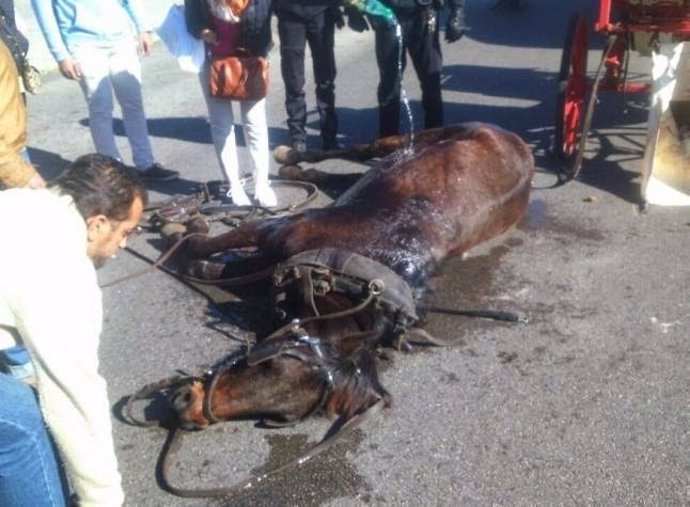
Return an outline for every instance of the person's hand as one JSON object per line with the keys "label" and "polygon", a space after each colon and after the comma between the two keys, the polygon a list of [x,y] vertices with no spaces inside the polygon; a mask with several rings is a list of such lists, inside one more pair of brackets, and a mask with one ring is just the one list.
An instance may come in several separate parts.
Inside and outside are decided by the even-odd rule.
{"label": "person's hand", "polygon": [[349,28],[357,32],[361,33],[365,31],[369,30],[369,26],[365,17],[362,12],[355,8],[346,8],[346,12],[348,21],[347,23]]}
{"label": "person's hand", "polygon": [[345,25],[345,23],[342,10],[338,7],[334,7],[332,12],[333,12],[334,21],[335,25],[338,29],[342,29]]}
{"label": "person's hand", "polygon": [[142,56],[148,56],[151,54],[153,47],[153,39],[152,32],[147,31],[139,34],[138,39],[139,51]]}
{"label": "person's hand", "polygon": [[462,38],[466,29],[463,10],[455,10],[451,12],[446,24],[445,33],[445,40],[450,43],[454,42]]}
{"label": "person's hand", "polygon": [[69,57],[59,62],[58,66],[61,73],[65,78],[78,81],[82,79],[82,74],[80,66],[78,62],[72,57]]}
{"label": "person's hand", "polygon": [[35,189],[40,189],[46,187],[46,182],[38,172],[36,172],[27,183],[25,186],[26,188]]}
{"label": "person's hand", "polygon": [[218,40],[216,33],[211,30],[207,28],[206,28],[201,31],[199,36],[201,40],[208,44],[213,45],[217,44]]}

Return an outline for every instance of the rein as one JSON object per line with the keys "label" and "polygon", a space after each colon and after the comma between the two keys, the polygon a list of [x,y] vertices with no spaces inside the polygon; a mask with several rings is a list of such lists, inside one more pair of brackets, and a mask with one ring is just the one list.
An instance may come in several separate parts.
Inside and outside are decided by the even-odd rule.
{"label": "rein", "polygon": [[373,415],[379,412],[383,405],[381,397],[373,405],[349,418],[340,417],[328,430],[322,440],[307,451],[299,456],[262,474],[227,487],[199,489],[193,489],[179,488],[171,485],[168,479],[168,473],[181,446],[183,433],[175,428],[171,429],[162,453],[160,464],[162,480],[169,492],[184,498],[209,498],[227,496],[246,490],[294,466],[300,466],[332,446],[336,440],[348,434],[368,420]]}
{"label": "rein", "polygon": [[[379,396],[373,404],[349,417],[341,416],[334,422],[321,440],[307,451],[285,463],[257,476],[227,487],[194,489],[180,488],[172,485],[169,479],[171,469],[182,444],[183,432],[173,425],[170,430],[159,460],[161,479],[167,490],[171,493],[184,498],[207,498],[231,495],[247,489],[294,466],[300,466],[315,456],[330,448],[336,441],[364,423],[385,404],[385,399]],[[237,357],[211,372],[206,373],[205,378],[194,376],[185,377],[173,376],[145,386],[129,398],[124,408],[126,420],[138,426],[149,427],[156,425],[159,421],[144,421],[133,416],[132,411],[134,403],[155,393],[197,381],[203,382],[209,387],[205,388],[203,407],[204,416],[213,423],[222,421],[213,414],[210,405],[221,374],[234,366],[242,359],[246,359],[249,364],[258,364],[279,355],[289,355],[312,366],[316,364],[303,354],[287,347],[276,354],[262,356],[251,362],[251,354],[246,354],[244,358]],[[324,388],[319,400],[310,411],[300,417],[299,421],[292,421],[285,424],[268,420],[263,422],[270,426],[281,426],[294,424],[311,416],[324,405],[334,387],[332,368],[326,368],[324,374]],[[306,346],[320,359],[324,358],[319,339],[307,335],[303,329],[300,327],[291,329],[297,334],[290,344],[297,348]]]}

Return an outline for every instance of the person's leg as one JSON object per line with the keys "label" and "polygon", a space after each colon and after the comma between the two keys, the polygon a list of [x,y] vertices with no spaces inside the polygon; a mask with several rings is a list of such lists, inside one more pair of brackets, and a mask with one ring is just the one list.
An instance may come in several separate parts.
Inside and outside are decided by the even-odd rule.
{"label": "person's leg", "polygon": [[209,74],[209,65],[206,61],[199,76],[202,92],[207,105],[212,140],[218,158],[219,164],[230,185],[228,196],[239,206],[250,205],[251,201],[242,187],[235,136],[233,106],[233,101],[226,99],[221,99],[210,96],[208,84]]}
{"label": "person's leg", "polygon": [[23,507],[62,506],[66,505],[67,492],[61,479],[60,466],[46,428],[34,393],[28,386],[8,375],[0,373],[0,451],[0,504],[4,507]]}
{"label": "person's leg", "polygon": [[442,57],[439,39],[439,27],[437,22],[433,30],[430,30],[425,16],[420,15],[413,19],[408,27],[407,47],[417,75],[419,80],[422,93],[422,105],[424,112],[424,129],[443,126],[444,121],[443,112],[443,106],[440,77],[442,69]]}
{"label": "person's leg", "polygon": [[262,206],[272,207],[277,205],[277,198],[269,183],[269,167],[270,161],[268,131],[266,116],[266,100],[262,99],[258,101],[241,101],[240,105],[245,143],[247,147],[253,167],[255,190],[255,197]]}
{"label": "person's leg", "polygon": [[324,11],[319,15],[309,20],[307,26],[307,37],[312,57],[316,90],[316,101],[320,119],[320,132],[324,149],[337,149],[337,143],[336,139],[338,127],[335,105],[335,90],[336,67],[334,49],[334,39],[335,21],[332,10],[328,9]]}
{"label": "person's leg", "polygon": [[306,121],[306,103],[304,89],[305,82],[304,69],[306,33],[303,19],[282,13],[278,17],[278,29],[280,41],[281,72],[285,88],[285,104],[287,116],[287,123],[291,144],[295,147],[301,144],[300,148],[305,146],[307,136],[305,127]]}
{"label": "person's leg", "polygon": [[88,46],[73,48],[72,53],[79,64],[82,72],[83,78],[79,81],[87,103],[89,118],[89,126],[95,149],[98,153],[122,160],[115,143],[113,128],[113,93],[109,75],[108,50],[101,49]]}
{"label": "person's leg", "polygon": [[406,57],[404,49],[401,51],[394,27],[379,20],[375,25],[375,47],[376,57],[379,73],[379,83],[377,91],[377,96],[379,107],[379,136],[383,137],[399,134],[400,110],[400,99],[401,79],[406,63]]}
{"label": "person's leg", "polygon": [[122,111],[124,128],[132,151],[133,164],[140,170],[144,170],[152,166],[155,162],[148,132],[147,121],[144,108],[141,84],[141,65],[136,45],[133,41],[128,41],[112,48],[110,55],[110,63],[109,70],[114,92]]}

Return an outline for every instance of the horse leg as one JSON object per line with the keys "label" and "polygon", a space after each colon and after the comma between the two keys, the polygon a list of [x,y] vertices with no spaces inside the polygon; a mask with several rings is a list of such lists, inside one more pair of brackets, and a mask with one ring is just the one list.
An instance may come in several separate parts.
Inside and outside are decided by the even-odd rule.
{"label": "horse leg", "polygon": [[[381,158],[408,147],[410,143],[410,137],[406,135],[396,135],[379,139],[371,143],[363,144],[356,144],[348,148],[337,150],[315,150],[297,151],[285,146],[279,146],[274,149],[273,155],[276,162],[286,165],[294,165],[302,162],[315,163],[331,159],[339,159],[357,162],[364,162],[376,158]],[[412,139],[414,150],[440,142],[470,129],[471,125],[458,124],[425,130],[415,133]]]}
{"label": "horse leg", "polygon": [[204,229],[205,221],[204,224],[199,223],[188,227],[187,234],[189,237],[185,249],[186,256],[191,259],[205,258],[217,253],[232,249],[237,249],[257,246],[256,226],[259,222],[246,222],[236,228],[216,236],[212,236],[202,235],[208,232],[208,226]]}
{"label": "horse leg", "polygon": [[303,169],[298,165],[284,165],[279,168],[279,177],[284,180],[301,181],[314,184],[318,187],[320,191],[334,199],[353,186],[362,176],[363,172],[351,173],[330,173],[313,168]]}

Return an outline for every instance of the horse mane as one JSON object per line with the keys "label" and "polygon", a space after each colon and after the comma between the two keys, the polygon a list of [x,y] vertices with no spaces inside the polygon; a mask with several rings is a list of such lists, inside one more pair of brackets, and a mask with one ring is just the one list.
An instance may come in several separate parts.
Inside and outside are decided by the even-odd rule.
{"label": "horse mane", "polygon": [[333,393],[328,399],[323,410],[326,416],[331,418],[337,415],[343,416],[347,419],[365,411],[378,401],[383,400],[387,407],[392,403],[392,397],[379,381],[376,363],[375,350],[365,347],[361,347],[349,358],[339,360],[337,365],[333,372]]}

